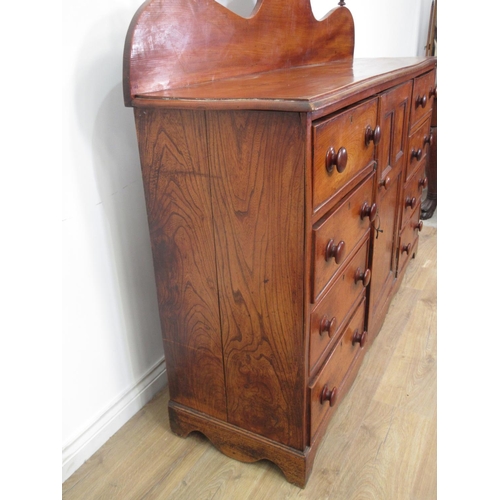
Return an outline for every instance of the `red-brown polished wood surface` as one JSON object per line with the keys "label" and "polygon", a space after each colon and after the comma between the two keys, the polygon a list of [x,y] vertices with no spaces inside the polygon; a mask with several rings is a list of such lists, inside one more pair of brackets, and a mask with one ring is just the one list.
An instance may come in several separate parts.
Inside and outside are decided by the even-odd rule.
{"label": "red-brown polished wood surface", "polygon": [[[397,255],[397,241],[399,214],[399,208],[398,204],[402,187],[402,180],[405,157],[412,85],[408,82],[380,95],[379,120],[381,131],[381,139],[377,150],[378,172],[378,185],[376,191],[376,201],[378,208],[378,214],[374,224],[375,230],[373,234],[372,275],[370,290],[370,343],[378,331],[382,323],[384,311],[384,304],[390,293],[395,278]],[[384,184],[387,178],[391,179],[387,188]]]}
{"label": "red-brown polished wood surface", "polygon": [[229,422],[298,449],[303,449],[305,442],[303,423],[305,409],[303,311],[304,277],[304,196],[305,122],[299,114],[242,111],[238,112],[207,112],[207,125],[216,243],[217,268]]}
{"label": "red-brown polished wood surface", "polygon": [[[323,292],[328,284],[334,276],[358,247],[359,243],[366,235],[370,228],[371,223],[368,217],[362,217],[362,210],[365,203],[372,206],[373,186],[374,175],[372,173],[360,186],[329,215],[317,223],[313,229],[314,256],[313,293],[310,302],[315,302]],[[333,258],[329,249],[333,246],[338,247],[342,244],[341,258]]]}
{"label": "red-brown polished wood surface", "polygon": [[[414,127],[408,140],[408,151],[409,151],[406,170],[406,181],[410,178],[414,172],[425,164],[427,160],[427,151],[428,149],[426,139],[430,134],[430,114],[418,127]],[[420,150],[420,153],[417,157],[417,155]]]}
{"label": "red-brown polished wood surface", "polygon": [[342,60],[352,60],[354,48],[354,26],[352,16],[347,8],[337,7],[322,22],[315,19],[308,0],[259,0],[251,17],[247,19],[240,17],[213,0],[150,0],[144,4],[133,19],[128,32],[125,46],[124,89],[125,101],[129,106],[134,95],[238,76],[253,74],[272,70]]}
{"label": "red-brown polished wood surface", "polygon": [[[377,100],[373,99],[326,120],[315,122],[313,129],[313,205],[316,212],[326,201],[343,192],[364,174],[366,175],[366,169],[374,159],[374,146],[372,142],[366,143],[366,127],[375,128],[377,124]],[[333,150],[337,154],[344,150],[345,158],[342,169],[335,165],[331,170],[327,167],[332,163],[328,153]]]}
{"label": "red-brown polished wood surface", "polygon": [[398,273],[404,269],[410,259],[414,254],[416,250],[418,235],[418,231],[414,228],[418,223],[420,212],[420,203],[419,203],[410,220],[403,228],[400,234],[398,252],[399,253],[398,260]]}
{"label": "red-brown polished wood surface", "polygon": [[185,437],[194,430],[202,432],[222,452],[228,456],[243,462],[253,462],[265,459],[270,460],[280,468],[288,481],[300,487],[304,487],[310,474],[316,448],[312,451],[308,446],[303,451],[281,445],[264,437],[228,423],[219,421],[171,401],[169,405],[170,424],[173,432],[180,436]]}
{"label": "red-brown polished wood surface", "polygon": [[435,70],[416,78],[413,91],[413,99],[410,118],[411,123],[411,127],[417,125],[422,118],[427,115],[431,116],[435,92],[436,73]]}
{"label": "red-brown polished wood surface", "polygon": [[[337,277],[330,290],[317,305],[311,315],[310,346],[310,369],[311,373],[315,371],[328,352],[327,346],[336,339],[346,325],[356,303],[359,303],[359,297],[366,292],[361,282],[356,283],[356,269],[366,269],[368,265],[368,240],[358,251],[341,274]],[[335,319],[333,327],[330,332],[322,332],[320,326],[324,318]]]}
{"label": "red-brown polished wood surface", "polygon": [[[167,368],[172,399],[223,420],[227,420],[218,300],[214,237],[212,218],[207,145],[198,139],[207,135],[203,112],[147,109],[137,110],[135,114],[155,271],[160,317],[166,350]],[[197,366],[196,371],[184,372],[184,366]]]}
{"label": "red-brown polished wood surface", "polygon": [[[407,143],[411,108],[414,131],[425,122],[435,95],[427,88],[436,63],[434,58],[353,59],[354,29],[351,13],[343,6],[337,7],[321,22],[314,19],[308,0],[259,0],[250,19],[241,18],[213,0],[149,0],[139,9],[128,31],[124,57],[124,95],[126,105],[134,105],[171,398],[169,405],[171,429],[183,437],[193,431],[201,431],[226,454],[243,461],[267,459],[277,464],[292,483],[304,487],[326,425],[352,384],[366,349],[376,334],[406,266],[418,246],[420,194],[415,195],[406,178],[422,161],[428,141],[418,145],[411,167],[404,161],[412,156]],[[410,200],[411,219],[402,218],[406,198]]]}
{"label": "red-brown polished wood surface", "polygon": [[418,170],[414,173],[405,186],[404,203],[402,214],[402,219],[401,226],[404,226],[412,215],[415,208],[422,196],[423,184],[426,180],[425,173],[425,164],[422,164]]}
{"label": "red-brown polished wood surface", "polygon": [[339,340],[321,372],[315,379],[310,391],[311,419],[311,435],[313,440],[315,434],[319,427],[323,418],[328,414],[331,406],[330,402],[323,401],[322,394],[326,393],[325,388],[330,392],[335,388],[339,390],[351,364],[354,358],[359,352],[361,348],[359,344],[354,342],[356,334],[364,331],[365,304],[365,300],[363,299],[350,321],[343,335]]}
{"label": "red-brown polished wood surface", "polygon": [[160,106],[182,108],[229,109],[263,109],[297,111],[312,111],[315,118],[337,110],[407,80],[417,74],[435,66],[433,58],[407,57],[401,58],[359,59],[283,69],[207,82],[200,84],[140,94],[133,101],[133,106]]}

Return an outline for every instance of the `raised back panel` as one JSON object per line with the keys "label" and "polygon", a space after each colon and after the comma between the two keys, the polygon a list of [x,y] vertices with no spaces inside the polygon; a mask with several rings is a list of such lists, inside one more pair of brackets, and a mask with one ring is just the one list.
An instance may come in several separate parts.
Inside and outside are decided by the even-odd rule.
{"label": "raised back panel", "polygon": [[130,106],[134,96],[156,91],[186,86],[213,80],[253,74],[278,69],[337,61],[352,60],[354,48],[354,24],[350,11],[345,7],[336,7],[321,21],[315,19],[310,6],[310,0],[259,0],[250,18],[242,18],[213,0],[149,0],[142,5],[133,18],[127,35],[124,54],[124,73],[123,77],[125,105]]}

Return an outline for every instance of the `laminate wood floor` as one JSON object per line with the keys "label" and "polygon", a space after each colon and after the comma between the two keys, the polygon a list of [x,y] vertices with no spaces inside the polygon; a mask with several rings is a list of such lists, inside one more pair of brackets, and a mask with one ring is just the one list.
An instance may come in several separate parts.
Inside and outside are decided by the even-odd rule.
{"label": "laminate wood floor", "polygon": [[124,426],[63,484],[63,499],[105,499],[134,500],[138,499],[213,500],[218,499],[245,500],[277,499],[400,500],[429,500],[437,497],[436,351],[437,347],[436,308],[436,258],[437,228],[425,226],[421,232],[418,254],[410,264],[398,294],[394,298],[382,330],[366,356],[356,381],[332,420],[317,455],[309,482],[304,490],[287,483],[277,466],[265,461],[252,464],[244,464],[231,459],[219,452],[201,434],[191,434],[186,440],[171,434],[167,412],[168,390],[162,391]]}

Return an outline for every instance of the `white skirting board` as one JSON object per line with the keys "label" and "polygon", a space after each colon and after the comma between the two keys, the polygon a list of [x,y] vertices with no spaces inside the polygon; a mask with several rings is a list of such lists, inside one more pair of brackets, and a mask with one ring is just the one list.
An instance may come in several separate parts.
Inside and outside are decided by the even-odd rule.
{"label": "white skirting board", "polygon": [[166,386],[167,381],[165,363],[166,359],[162,358],[132,387],[119,396],[115,402],[84,430],[66,442],[63,447],[62,454],[62,483],[68,478],[87,460],[134,415],[151,400],[156,393]]}

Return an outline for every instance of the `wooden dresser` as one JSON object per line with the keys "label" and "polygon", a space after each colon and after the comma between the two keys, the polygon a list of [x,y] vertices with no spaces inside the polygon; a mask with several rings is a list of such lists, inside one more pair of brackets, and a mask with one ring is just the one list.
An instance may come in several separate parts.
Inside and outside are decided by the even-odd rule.
{"label": "wooden dresser", "polygon": [[304,488],[325,428],[355,378],[366,351],[381,328],[388,307],[419,244],[421,193],[427,182],[424,172],[435,87],[436,58],[354,59],[354,22],[343,2],[319,22],[314,18],[308,0],[259,0],[251,18],[243,19],[212,0],[148,0],[136,14],[127,35],[124,57],[124,103],[134,108],[147,208],[170,393],[169,412],[172,431],[182,437],[199,430],[222,452],[241,461],[270,460],[279,466],[288,480]]}

